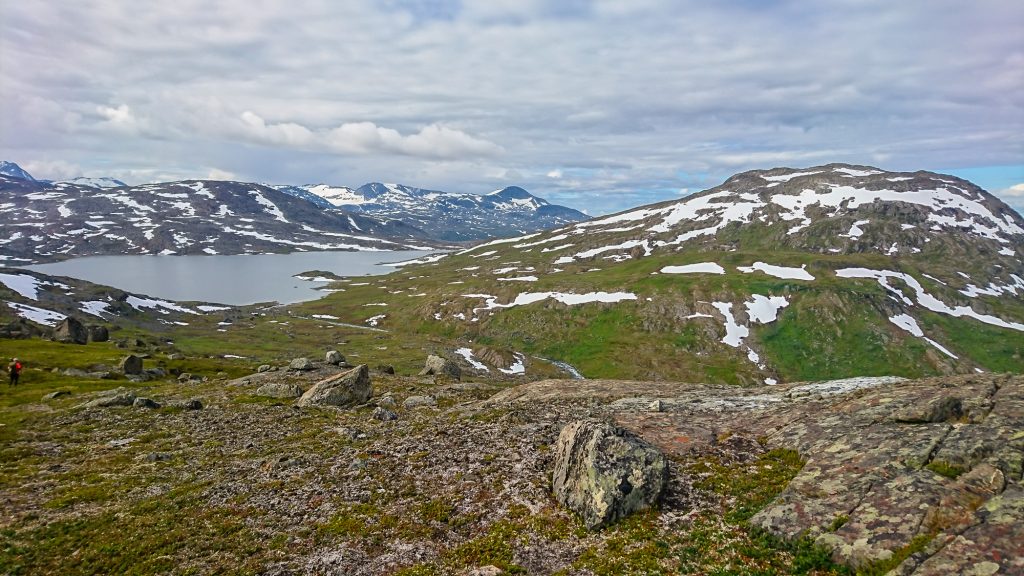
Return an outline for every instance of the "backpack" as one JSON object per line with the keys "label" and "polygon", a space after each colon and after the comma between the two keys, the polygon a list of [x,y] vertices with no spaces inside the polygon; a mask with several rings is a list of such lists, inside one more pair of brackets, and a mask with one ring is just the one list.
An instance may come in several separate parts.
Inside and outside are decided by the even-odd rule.
{"label": "backpack", "polygon": [[16,374],[20,374],[22,367],[20,362],[19,362],[14,365],[14,371]]}

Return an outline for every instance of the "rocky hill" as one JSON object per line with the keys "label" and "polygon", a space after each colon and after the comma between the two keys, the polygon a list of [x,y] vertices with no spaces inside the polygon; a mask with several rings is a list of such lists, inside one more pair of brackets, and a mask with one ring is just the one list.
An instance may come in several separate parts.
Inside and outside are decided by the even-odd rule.
{"label": "rocky hill", "polygon": [[437,246],[421,231],[397,220],[383,221],[362,215],[323,209],[306,201],[261,185],[238,182],[198,180],[134,186],[113,186],[107,181],[45,183],[30,179],[0,175],[0,257],[10,264],[43,262],[78,256],[122,254],[239,254],[323,250],[393,250]]}
{"label": "rocky hill", "polygon": [[310,306],[344,318],[360,319],[362,302],[386,302],[387,318],[380,322],[451,335],[457,347],[482,342],[528,359],[535,357],[567,362],[588,377],[681,378],[745,384],[888,374],[911,376],[1024,369],[1024,307],[1019,296],[1024,292],[1024,222],[1011,208],[966,180],[927,172],[895,173],[868,167],[835,164],[798,170],[782,168],[738,174],[717,187],[680,200],[653,205],[544,232],[484,243],[432,263],[406,267],[404,271]]}
{"label": "rocky hill", "polygon": [[570,208],[551,204],[519,187],[509,187],[486,194],[457,194],[417,188],[398,184],[370,183],[355,189],[325,185],[291,186],[279,186],[281,191],[306,198],[312,194],[327,201],[331,206],[381,219],[401,220],[425,231],[435,238],[446,241],[478,240],[522,234],[556,227],[589,219],[587,215]]}

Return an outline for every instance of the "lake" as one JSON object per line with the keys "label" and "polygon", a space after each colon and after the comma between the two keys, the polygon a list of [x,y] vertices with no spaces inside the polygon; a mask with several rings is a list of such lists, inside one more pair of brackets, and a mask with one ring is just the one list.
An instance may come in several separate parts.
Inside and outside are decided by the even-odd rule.
{"label": "lake", "polygon": [[25,268],[52,275],[65,276],[114,287],[133,293],[180,301],[201,301],[237,305],[274,301],[284,304],[311,300],[323,297],[326,293],[315,289],[327,284],[293,278],[295,274],[315,270],[328,271],[338,275],[351,277],[386,274],[397,269],[384,264],[415,259],[431,253],[423,251],[401,251],[337,252],[298,252],[286,254],[160,256],[140,255],[106,256],[85,257],[56,263],[33,265]]}

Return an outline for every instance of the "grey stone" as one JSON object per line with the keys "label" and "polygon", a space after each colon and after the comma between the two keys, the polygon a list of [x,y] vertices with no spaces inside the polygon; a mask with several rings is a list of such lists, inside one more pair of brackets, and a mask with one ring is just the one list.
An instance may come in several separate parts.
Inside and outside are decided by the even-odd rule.
{"label": "grey stone", "polygon": [[325,359],[328,364],[335,365],[339,365],[346,362],[345,358],[339,351],[335,350],[331,350],[326,353]]}
{"label": "grey stone", "polygon": [[456,380],[461,379],[461,368],[455,363],[442,357],[434,355],[429,355],[426,360],[424,368],[419,374],[420,376],[431,375],[440,375],[447,376]]}
{"label": "grey stone", "polygon": [[98,398],[86,403],[85,407],[89,408],[98,407],[132,406],[136,397],[134,393],[122,388],[106,391]]}
{"label": "grey stone", "polygon": [[204,406],[201,400],[197,399],[188,399],[190,400],[179,401],[169,404],[170,407],[190,411],[202,410]]}
{"label": "grey stone", "polygon": [[301,358],[297,358],[292,360],[289,365],[289,370],[300,371],[309,371],[315,369],[315,365],[311,359],[303,357]]}
{"label": "grey stone", "polygon": [[142,408],[157,409],[161,407],[161,405],[153,400],[149,398],[141,397],[136,397],[133,403],[133,407],[138,408]]}
{"label": "grey stone", "polygon": [[579,515],[587,528],[592,530],[609,524],[634,512],[655,506],[668,481],[668,458],[647,442],[625,430],[607,423],[590,420],[578,420],[570,423],[563,428],[556,443],[553,482],[554,495],[559,502]]}
{"label": "grey stone", "polygon": [[398,414],[391,410],[379,406],[372,412],[372,418],[381,421],[392,421],[398,419]]}
{"label": "grey stone", "polygon": [[167,373],[165,369],[158,367],[153,368],[149,368],[144,370],[145,373],[152,377],[157,378],[163,378],[167,376]]}
{"label": "grey stone", "polygon": [[299,398],[303,393],[302,388],[295,384],[273,382],[262,385],[255,392],[256,396],[261,396],[275,398]]}
{"label": "grey stone", "polygon": [[56,390],[58,391],[51,392],[43,396],[42,400],[46,401],[47,400],[51,400],[70,395],[72,392],[65,390]]}
{"label": "grey stone", "polygon": [[320,381],[304,393],[297,402],[298,406],[330,405],[335,406],[351,406],[366,403],[372,395],[372,386],[367,365],[361,365],[353,369]]}
{"label": "grey stone", "polygon": [[402,406],[406,409],[411,409],[423,406],[436,406],[436,400],[433,396],[425,395],[419,395],[417,396],[411,396],[405,399]]}
{"label": "grey stone", "polygon": [[142,359],[135,355],[127,355],[119,363],[119,370],[126,375],[137,375],[142,374],[143,367],[143,363]]}
{"label": "grey stone", "polygon": [[272,366],[265,364],[264,365],[260,365],[257,369],[257,373],[262,373],[267,372],[272,370]]}
{"label": "grey stone", "polygon": [[395,375],[395,370],[393,366],[389,364],[381,364],[376,367],[377,371],[384,374]]}
{"label": "grey stone", "polygon": [[148,462],[160,462],[169,461],[173,458],[172,454],[167,453],[163,452],[152,452],[145,457]]}
{"label": "grey stone", "polygon": [[71,343],[83,345],[88,342],[89,333],[83,324],[76,319],[69,316],[54,329],[54,339],[59,342],[66,343]]}
{"label": "grey stone", "polygon": [[167,356],[168,359],[174,361],[182,360],[185,358],[184,354],[178,353],[172,353]]}
{"label": "grey stone", "polygon": [[393,397],[389,396],[383,396],[376,401],[376,406],[387,409],[394,409],[397,404]]}
{"label": "grey stone", "polygon": [[109,341],[109,331],[105,326],[97,325],[92,325],[88,327],[88,340],[94,342],[105,342]]}

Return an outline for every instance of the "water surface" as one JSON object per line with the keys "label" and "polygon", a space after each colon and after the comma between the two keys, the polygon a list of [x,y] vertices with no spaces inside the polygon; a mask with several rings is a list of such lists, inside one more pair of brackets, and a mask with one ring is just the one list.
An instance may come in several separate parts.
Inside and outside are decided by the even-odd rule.
{"label": "water surface", "polygon": [[180,301],[202,301],[236,305],[275,301],[285,304],[316,299],[326,294],[315,289],[325,283],[300,280],[293,275],[313,270],[329,271],[340,276],[357,276],[387,274],[396,268],[384,264],[417,258],[430,253],[421,251],[337,252],[298,252],[286,254],[157,256],[143,255],[103,256],[84,257],[56,263],[33,265],[26,268],[52,275],[65,276],[114,287],[133,293]]}

